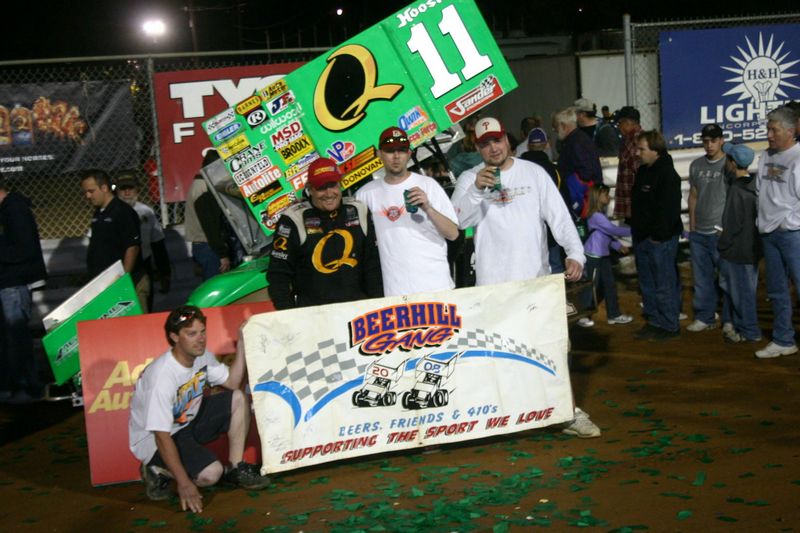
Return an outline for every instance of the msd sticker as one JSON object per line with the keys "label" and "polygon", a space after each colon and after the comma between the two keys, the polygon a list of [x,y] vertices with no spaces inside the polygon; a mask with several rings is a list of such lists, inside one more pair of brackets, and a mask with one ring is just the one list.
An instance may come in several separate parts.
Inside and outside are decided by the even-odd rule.
{"label": "msd sticker", "polygon": [[270,138],[272,146],[275,150],[279,150],[298,138],[303,135],[303,129],[301,123],[298,121],[294,121],[281,128],[274,133],[271,134]]}
{"label": "msd sticker", "polygon": [[498,81],[495,76],[490,75],[482,81],[479,86],[469,91],[444,107],[446,111],[453,122],[457,122],[476,111],[480,109],[502,96],[504,93]]}
{"label": "msd sticker", "polygon": [[293,92],[290,90],[285,93],[270,101],[266,107],[272,117],[280,113],[286,109],[295,102],[295,97]]}

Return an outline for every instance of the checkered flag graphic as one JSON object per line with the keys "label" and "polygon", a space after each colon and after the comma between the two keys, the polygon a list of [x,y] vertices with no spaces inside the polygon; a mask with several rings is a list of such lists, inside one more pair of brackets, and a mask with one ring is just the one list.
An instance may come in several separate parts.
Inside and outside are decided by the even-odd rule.
{"label": "checkered flag graphic", "polygon": [[[346,352],[349,348],[346,342],[337,342],[332,338],[318,343],[316,350],[310,353],[295,352],[286,358],[286,366],[277,372],[269,370],[259,378],[258,382],[276,381],[284,384],[293,390],[301,402],[310,397],[317,401],[331,391],[348,381],[363,375],[370,361],[366,361],[362,364],[357,364],[355,360],[347,358],[340,358],[339,354]],[[463,351],[469,349],[479,349],[511,352],[531,359],[556,371],[556,364],[551,358],[524,344],[509,338],[504,338],[496,333],[488,333],[482,329],[463,331],[458,337],[441,350]]]}
{"label": "checkered flag graphic", "polygon": [[510,338],[504,338],[497,333],[488,333],[482,329],[462,331],[458,338],[453,341],[446,346],[447,349],[461,351],[469,349],[478,349],[493,350],[510,352],[521,355],[536,361],[550,368],[554,371],[557,371],[555,362],[549,357],[526,345]]}
{"label": "checkered flag graphic", "polygon": [[[271,369],[259,378],[259,383],[270,381],[277,381],[291,387],[299,399],[303,401],[310,396],[316,401],[345,382],[364,374],[369,361],[358,365],[354,359],[343,359],[338,356],[348,350],[348,345],[344,342],[336,343],[334,339],[328,339],[318,343],[316,350],[310,353],[295,352],[286,358],[286,366],[275,374]],[[296,390],[295,385],[300,386]]]}

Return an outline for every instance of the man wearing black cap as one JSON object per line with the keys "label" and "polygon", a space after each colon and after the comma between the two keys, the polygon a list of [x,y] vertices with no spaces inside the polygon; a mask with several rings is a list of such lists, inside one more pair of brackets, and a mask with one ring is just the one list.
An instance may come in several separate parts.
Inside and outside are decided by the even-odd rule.
{"label": "man wearing black cap", "polygon": [[356,195],[357,199],[366,204],[373,215],[379,249],[384,292],[386,296],[401,295],[450,289],[454,287],[449,268],[446,240],[455,240],[458,236],[457,216],[443,188],[432,178],[411,172],[407,168],[411,153],[409,140],[405,131],[397,127],[389,127],[379,136],[379,156],[384,166],[384,178],[370,182],[359,190]]}
{"label": "man wearing black cap", "polygon": [[[689,239],[694,288],[693,305],[695,321],[686,327],[691,333],[716,328],[716,310],[720,295],[717,280],[719,263],[718,240],[728,187],[725,168],[726,157],[722,149],[724,141],[722,129],[716,124],[708,124],[702,130],[701,136],[705,154],[691,162],[689,174],[690,191],[688,201],[690,227]],[[734,332],[727,300],[723,300],[722,311],[723,335]]]}
{"label": "man wearing black cap", "polygon": [[341,174],[335,162],[327,158],[319,158],[310,165],[305,190],[308,200],[287,209],[279,219],[274,237],[267,276],[271,299],[277,310],[349,301],[370,297],[382,297],[380,265],[375,239],[375,232],[369,212],[364,204],[350,198],[343,200],[340,186]]}
{"label": "man wearing black cap", "polygon": [[640,123],[640,112],[632,106],[624,106],[614,114],[622,137],[622,142],[618,156],[619,159],[614,199],[614,216],[629,223],[631,216],[631,195],[635,176],[639,168],[640,161],[637,155],[636,137],[642,130]]}

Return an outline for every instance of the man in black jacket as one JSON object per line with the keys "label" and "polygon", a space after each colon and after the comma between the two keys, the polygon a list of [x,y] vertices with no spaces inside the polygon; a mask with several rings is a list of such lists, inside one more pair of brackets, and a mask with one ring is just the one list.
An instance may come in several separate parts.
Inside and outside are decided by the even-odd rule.
{"label": "man in black jacket", "polygon": [[365,204],[352,199],[343,200],[340,187],[341,175],[334,161],[326,158],[318,158],[309,167],[306,189],[310,202],[303,202],[287,209],[279,220],[274,237],[267,276],[271,300],[278,310],[349,301],[370,297],[383,297],[382,281],[379,258],[371,216]]}
{"label": "man in black jacket", "polygon": [[46,270],[41,248],[38,229],[29,199],[18,193],[10,191],[3,176],[0,177],[0,400],[12,403],[26,403],[40,399],[42,394],[29,326],[32,304],[30,287],[46,279]]}
{"label": "man in black jacket", "polygon": [[641,164],[635,178],[632,193],[632,216],[631,225],[639,282],[647,325],[634,334],[636,338],[658,341],[667,340],[679,336],[680,295],[678,288],[676,262],[678,239],[683,229],[681,217],[681,179],[674,168],[671,156],[667,152],[665,140],[659,132],[654,130],[640,133],[637,144]]}

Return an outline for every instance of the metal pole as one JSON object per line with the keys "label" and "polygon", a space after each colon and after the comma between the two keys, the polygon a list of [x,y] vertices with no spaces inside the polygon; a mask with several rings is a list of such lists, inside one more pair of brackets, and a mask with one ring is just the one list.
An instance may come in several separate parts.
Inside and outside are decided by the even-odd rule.
{"label": "metal pole", "polygon": [[635,106],[634,82],[632,46],[631,29],[631,19],[629,14],[623,14],[623,21],[624,45],[624,65],[626,92],[626,104],[630,106]]}
{"label": "metal pole", "polygon": [[157,168],[159,188],[159,201],[162,227],[166,227],[170,224],[168,208],[165,199],[165,191],[160,150],[160,143],[155,100],[154,73],[154,62],[152,58],[148,58],[147,62],[148,80],[150,88],[150,95],[151,117],[153,129],[153,143]]}

